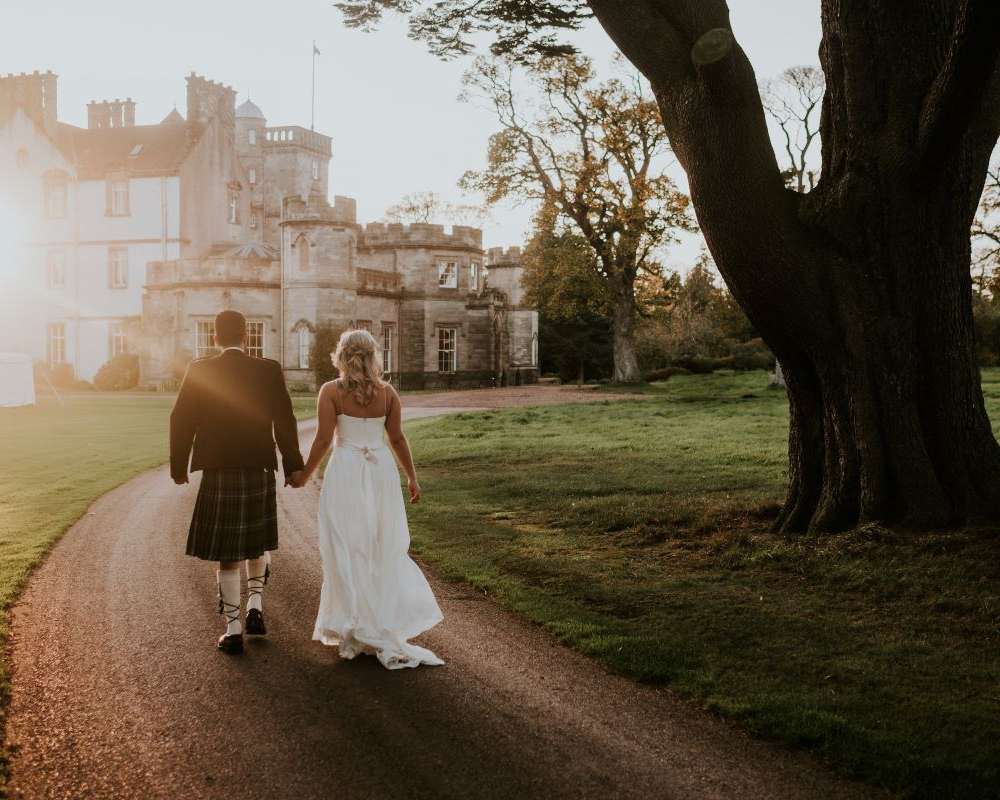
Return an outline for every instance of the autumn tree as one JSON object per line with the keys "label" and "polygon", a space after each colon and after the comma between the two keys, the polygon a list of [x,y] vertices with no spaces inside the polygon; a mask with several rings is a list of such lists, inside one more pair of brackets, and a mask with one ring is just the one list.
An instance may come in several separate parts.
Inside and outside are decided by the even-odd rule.
{"label": "autumn tree", "polygon": [[575,380],[580,384],[587,378],[609,377],[613,370],[611,314],[611,298],[606,285],[599,275],[594,252],[582,235],[558,223],[559,213],[549,204],[543,204],[535,215],[534,230],[522,254],[523,271],[522,282],[526,302],[537,309],[539,314],[539,349],[542,354],[542,368],[558,373],[563,380]]}
{"label": "autumn tree", "polygon": [[343,4],[350,22],[372,24],[389,8],[411,14],[411,32],[443,55],[470,48],[478,32],[494,33],[494,49],[529,56],[559,44],[559,31],[581,26],[591,13],[652,85],[673,150],[685,171],[702,232],[728,287],[784,367],[790,405],[789,492],[777,525],[786,531],[839,529],[875,520],[913,527],[949,526],[977,518],[1000,519],[1000,451],[985,410],[974,346],[969,234],[1000,128],[1000,4],[993,0],[940,0],[934,3],[820,1],[822,36],[819,53],[826,84],[821,117],[821,174],[814,189],[802,195],[787,189],[770,140],[756,75],[733,32],[725,0],[435,0],[370,0]]}
{"label": "autumn tree", "polygon": [[445,200],[436,192],[424,191],[405,195],[400,201],[387,209],[384,215],[384,221],[390,223],[419,223],[428,224],[442,222],[463,225],[471,225],[482,224],[486,215],[482,208],[467,204],[455,204]]}
{"label": "autumn tree", "polygon": [[655,100],[646,92],[639,75],[597,82],[590,63],[584,58],[547,57],[525,69],[525,75],[537,92],[537,106],[514,88],[514,68],[505,60],[480,58],[466,77],[467,96],[485,98],[495,110],[502,129],[491,138],[486,169],[465,174],[462,188],[483,193],[489,206],[507,199],[536,201],[554,212],[553,226],[569,225],[592,250],[589,266],[609,305],[612,324],[615,382],[631,383],[642,380],[633,341],[637,313],[635,281],[642,272],[658,268],[657,251],[677,238],[677,231],[694,229],[688,201],[664,172],[669,151]]}

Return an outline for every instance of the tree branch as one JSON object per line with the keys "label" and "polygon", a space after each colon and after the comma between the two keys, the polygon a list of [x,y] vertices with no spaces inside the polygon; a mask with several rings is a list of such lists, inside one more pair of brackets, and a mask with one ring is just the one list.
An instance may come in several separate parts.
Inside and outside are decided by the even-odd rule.
{"label": "tree branch", "polygon": [[964,11],[956,19],[952,42],[943,66],[925,98],[921,115],[917,147],[920,167],[929,168],[940,162],[943,155],[955,147],[968,130],[973,119],[983,106],[997,72],[1000,53],[1000,4],[993,0],[967,0]]}

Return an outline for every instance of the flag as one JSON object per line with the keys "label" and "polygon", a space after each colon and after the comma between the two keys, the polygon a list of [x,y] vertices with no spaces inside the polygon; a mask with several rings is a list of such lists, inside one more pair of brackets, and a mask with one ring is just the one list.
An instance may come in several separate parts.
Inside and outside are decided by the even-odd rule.
{"label": "flag", "polygon": [[321,55],[321,53],[314,41],[313,46],[313,54],[316,55]]}

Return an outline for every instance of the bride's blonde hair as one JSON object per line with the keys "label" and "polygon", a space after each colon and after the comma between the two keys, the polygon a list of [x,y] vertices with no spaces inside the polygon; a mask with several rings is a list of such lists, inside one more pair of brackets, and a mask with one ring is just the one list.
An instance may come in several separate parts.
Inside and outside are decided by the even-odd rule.
{"label": "bride's blonde hair", "polygon": [[340,337],[337,347],[333,355],[333,363],[338,370],[342,386],[361,406],[366,406],[374,399],[375,391],[383,385],[381,355],[375,339],[367,330],[346,330]]}

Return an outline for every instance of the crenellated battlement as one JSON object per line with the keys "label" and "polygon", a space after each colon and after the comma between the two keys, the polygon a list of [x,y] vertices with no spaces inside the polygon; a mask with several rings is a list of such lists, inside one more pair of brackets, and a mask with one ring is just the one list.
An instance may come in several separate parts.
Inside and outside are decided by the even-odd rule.
{"label": "crenellated battlement", "polygon": [[364,229],[362,245],[375,248],[412,247],[443,247],[481,250],[483,237],[481,229],[468,226],[455,225],[448,232],[444,225],[420,223],[403,224],[374,222],[367,224]]}
{"label": "crenellated battlement", "polygon": [[489,248],[487,252],[487,263],[489,267],[520,266],[522,258],[522,249],[518,246],[512,246],[507,248],[499,247]]}
{"label": "crenellated battlement", "polygon": [[269,148],[290,147],[300,147],[312,150],[327,157],[332,154],[332,138],[297,125],[265,127],[264,138],[265,146]]}
{"label": "crenellated battlement", "polygon": [[235,125],[235,111],[236,91],[230,86],[209,79],[192,72],[186,77],[187,91],[187,122],[205,124],[218,115],[226,125]]}
{"label": "crenellated battlement", "polygon": [[343,196],[335,196],[332,206],[325,198],[318,194],[313,194],[306,201],[297,195],[283,197],[281,223],[310,222],[329,222],[353,225],[357,224],[356,199]]}
{"label": "crenellated battlement", "polygon": [[36,70],[31,73],[10,73],[0,76],[0,120],[6,119],[17,108],[22,108],[25,114],[41,126],[51,135],[55,132],[57,121],[57,75],[50,70],[43,73]]}

